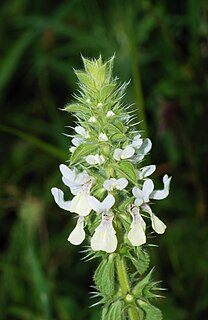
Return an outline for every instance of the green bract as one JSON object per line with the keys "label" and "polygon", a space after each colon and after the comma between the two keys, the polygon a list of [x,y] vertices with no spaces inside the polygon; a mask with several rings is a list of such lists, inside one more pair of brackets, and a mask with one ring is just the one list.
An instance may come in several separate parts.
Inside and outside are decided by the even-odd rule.
{"label": "green bract", "polygon": [[165,199],[169,193],[169,189],[171,178],[166,174],[163,178],[163,189],[155,190],[153,181],[149,177],[157,167],[153,165],[142,167],[141,163],[152,147],[150,139],[143,139],[140,132],[133,126],[131,114],[122,102],[123,95],[125,94],[126,84],[120,84],[112,75],[114,57],[105,63],[100,56],[98,60],[91,60],[83,58],[84,70],[75,72],[79,81],[79,90],[72,104],[67,105],[65,111],[75,114],[76,124],[70,149],[69,166],[62,164],[60,168],[63,182],[70,190],[73,196],[71,200],[66,201],[62,190],[55,187],[50,190],[56,202],[61,208],[77,215],[77,222],[75,228],[68,237],[68,241],[75,245],[80,245],[87,237],[87,242],[91,246],[86,250],[87,259],[98,258],[100,262],[94,275],[94,280],[97,291],[94,296],[99,300],[94,304],[103,304],[102,320],[159,320],[163,318],[159,309],[152,305],[152,299],[157,297],[157,282],[152,282],[152,270],[148,272],[150,261],[146,244],[148,237],[146,226],[151,224],[153,230],[159,234],[164,233],[166,226],[152,211],[150,204],[153,200]]}

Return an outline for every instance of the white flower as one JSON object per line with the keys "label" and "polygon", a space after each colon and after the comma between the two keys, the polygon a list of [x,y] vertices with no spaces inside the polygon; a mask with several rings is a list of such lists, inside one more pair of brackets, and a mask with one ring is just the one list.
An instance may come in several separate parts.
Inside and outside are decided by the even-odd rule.
{"label": "white flower", "polygon": [[77,195],[82,189],[84,185],[91,184],[89,183],[93,184],[95,181],[94,177],[88,175],[85,171],[80,173],[76,170],[78,169],[71,169],[64,164],[61,164],[59,167],[62,174],[62,180],[64,184],[70,188],[71,192],[73,195]]}
{"label": "white flower", "polygon": [[82,243],[83,242],[85,238],[84,223],[84,218],[80,216],[77,221],[77,223],[75,227],[71,233],[70,234],[67,240],[74,245],[78,245]]}
{"label": "white flower", "polygon": [[141,144],[142,146],[143,140],[141,137],[141,134],[139,134],[137,135],[133,138],[133,142],[132,142],[131,146],[137,149],[138,148],[140,148]]}
{"label": "white flower", "polygon": [[156,166],[154,165],[150,165],[146,166],[142,168],[137,171],[138,178],[139,180],[143,180],[145,178],[149,176],[156,170]]}
{"label": "white flower", "polygon": [[105,161],[105,157],[104,159],[103,155],[95,154],[97,155],[89,155],[85,157],[85,161],[90,164],[92,165],[96,165],[96,164],[100,165]]}
{"label": "white flower", "polygon": [[113,178],[109,179],[111,180],[105,180],[103,185],[105,189],[109,191],[113,191],[115,189],[119,190],[123,190],[128,184],[128,180],[124,178],[117,179]]}
{"label": "white flower", "polygon": [[146,179],[144,182],[142,189],[140,189],[136,187],[134,187],[132,191],[134,196],[136,197],[135,204],[136,205],[140,206],[142,203],[146,203],[149,202],[149,199],[161,200],[167,197],[169,193],[169,189],[170,185],[171,177],[168,177],[168,175],[165,175],[163,178],[164,188],[161,190],[154,190],[154,185],[152,180],[150,179]]}
{"label": "white flower", "polygon": [[161,190],[154,190],[154,185],[152,180],[150,179],[146,179],[143,185],[142,189],[140,189],[136,187],[133,188],[132,192],[133,194],[136,198],[134,204],[137,206],[142,206],[143,209],[149,213],[151,219],[152,225],[152,227],[155,231],[156,232],[160,234],[164,233],[164,232],[166,228],[165,224],[153,213],[150,207],[147,203],[152,199],[158,200],[163,199],[167,197],[169,193],[169,189],[170,185],[171,177],[169,177],[166,174],[163,178],[164,188]]}
{"label": "white flower", "polygon": [[76,133],[80,135],[84,138],[89,138],[90,137],[88,132],[81,126],[76,126],[74,129]]}
{"label": "white flower", "polygon": [[63,191],[55,187],[54,186],[51,190],[51,192],[53,196],[55,201],[59,207],[65,210],[70,211],[71,201],[65,201],[64,199],[64,195]]}
{"label": "white flower", "polygon": [[129,146],[127,146],[124,150],[120,149],[115,149],[113,156],[116,161],[117,159],[117,161],[125,159],[130,158],[134,155],[135,151],[135,149],[133,147]]}
{"label": "white flower", "polygon": [[164,233],[166,228],[167,228],[165,224],[153,213],[149,205],[145,204],[143,205],[142,206],[142,207],[145,211],[149,213],[152,224],[152,227],[155,232],[159,234],[163,234]]}
{"label": "white flower", "polygon": [[88,190],[82,190],[72,199],[70,207],[70,212],[74,212],[80,215],[81,216],[87,216],[91,212],[91,208],[88,202],[88,197],[89,199],[90,194]]}
{"label": "white flower", "polygon": [[98,108],[103,106],[103,105],[100,101],[97,105]]}
{"label": "white flower", "polygon": [[91,117],[90,117],[88,121],[92,123],[95,123],[97,121],[95,117],[93,116]]}
{"label": "white flower", "polygon": [[89,197],[88,201],[91,208],[98,213],[107,213],[114,204],[115,203],[115,199],[113,195],[110,194],[101,202],[94,197],[92,196]]}
{"label": "white flower", "polygon": [[133,195],[137,198],[136,199],[134,203],[136,206],[140,206],[144,203],[148,203],[149,201],[150,194],[151,194],[154,188],[154,185],[152,180],[151,179],[147,179],[146,181],[145,179],[142,189],[140,189],[136,187],[135,186],[132,190]]}
{"label": "white flower", "polygon": [[114,199],[113,195],[109,194],[102,202],[98,201],[95,197],[91,196],[89,198],[89,204],[93,210],[97,212],[98,214],[102,212],[102,220],[99,226],[96,228],[91,240],[91,245],[92,249],[96,251],[101,250],[109,253],[115,251],[117,246],[117,242],[116,233],[113,227],[112,223],[113,219],[112,212],[110,212],[111,207],[113,206],[115,202],[115,197]]}
{"label": "white flower", "polygon": [[102,217],[102,220],[99,226],[95,229],[95,233],[93,235],[91,239],[91,246],[94,251],[98,251],[100,250],[104,251],[108,253],[111,253],[115,251],[117,247],[117,241],[116,232],[112,225],[113,217],[114,216],[109,216],[104,214]]}
{"label": "white flower", "polygon": [[145,243],[146,243],[146,236],[145,232],[146,226],[145,222],[141,216],[139,209],[140,208],[134,207],[133,208],[129,210],[131,214],[133,219],[132,223],[130,227],[130,231],[128,233],[128,238],[132,245],[135,246],[139,246]]}
{"label": "white flower", "polygon": [[169,191],[171,179],[171,177],[168,177],[167,173],[165,176],[164,174],[163,180],[164,188],[161,190],[155,190],[151,193],[150,197],[151,199],[160,200],[165,198],[169,195]]}
{"label": "white flower", "polygon": [[99,138],[98,136],[99,141],[108,141],[108,138],[106,134],[104,133],[100,133]]}
{"label": "white flower", "polygon": [[108,111],[107,113],[107,117],[111,117],[115,115],[116,114],[112,111]]}
{"label": "white flower", "polygon": [[87,104],[88,103],[92,102],[91,101],[90,98],[86,99]]}
{"label": "white flower", "polygon": [[93,177],[89,176],[86,172],[78,173],[76,169],[72,170],[65,165],[60,165],[60,170],[62,174],[62,179],[65,185],[69,187],[72,194],[76,196],[70,201],[64,201],[64,196],[63,191],[57,188],[52,188],[51,191],[56,203],[62,208],[71,212],[75,212],[81,216],[86,216],[90,213],[91,209],[88,202],[88,199],[90,195],[90,191],[91,187],[95,180]]}
{"label": "white flower", "polygon": [[74,146],[70,147],[69,150],[69,151],[73,153],[75,151],[76,147],[77,147],[85,141],[81,138],[76,137],[71,140],[73,141],[71,141]]}
{"label": "white flower", "polygon": [[149,138],[145,138],[143,142],[139,148],[137,148],[137,153],[135,157],[135,161],[139,162],[139,161],[143,160],[143,159],[147,153],[151,150],[152,146],[152,143],[150,139]]}

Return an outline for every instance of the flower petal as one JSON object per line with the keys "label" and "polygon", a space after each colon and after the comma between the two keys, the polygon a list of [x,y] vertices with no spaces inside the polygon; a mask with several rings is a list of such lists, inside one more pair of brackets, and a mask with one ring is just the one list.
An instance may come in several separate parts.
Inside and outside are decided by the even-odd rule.
{"label": "flower petal", "polygon": [[71,140],[72,144],[76,147],[83,143],[83,139],[76,137]]}
{"label": "flower petal", "polygon": [[112,223],[113,222],[109,221],[104,223],[103,222],[98,226],[93,235],[91,241],[91,246],[94,251],[104,251],[108,253],[114,252],[116,250],[117,246],[117,238],[115,234],[116,233],[112,225]]}
{"label": "flower petal", "polygon": [[140,223],[133,222],[131,226],[130,230],[128,234],[128,238],[132,245],[135,246],[139,246],[145,243],[146,243],[146,235],[144,229]]}
{"label": "flower petal", "polygon": [[170,183],[172,178],[167,175],[166,175],[163,177],[164,189],[160,190],[156,190],[151,193],[150,196],[151,199],[159,200],[163,199],[167,197],[169,193]]}
{"label": "flower petal", "polygon": [[70,181],[74,181],[75,179],[76,173],[75,169],[71,170],[67,165],[63,164],[62,163],[59,167],[61,173],[63,177],[64,177]]}
{"label": "flower petal", "polygon": [[51,192],[53,196],[55,201],[59,207],[65,210],[70,211],[71,205],[71,201],[65,201],[64,199],[64,195],[63,191],[55,187],[54,186],[51,190]]}
{"label": "flower petal", "polygon": [[132,146],[135,148],[138,148],[142,145],[143,141],[141,137],[141,134],[139,134],[137,135],[133,138]]}
{"label": "flower petal", "polygon": [[126,158],[130,158],[134,155],[135,151],[135,149],[133,147],[129,146],[127,146],[123,151],[123,156],[126,160]]}
{"label": "flower petal", "polygon": [[148,153],[151,149],[152,147],[152,143],[150,139],[148,138],[144,139],[144,140],[140,148],[139,149],[139,153],[144,154],[144,155]]}
{"label": "flower petal", "polygon": [[143,185],[143,199],[145,203],[149,202],[149,197],[152,192],[154,189],[154,185],[152,180],[151,179],[147,179],[147,181],[146,179]]}
{"label": "flower petal", "polygon": [[76,126],[74,129],[76,133],[80,135],[84,138],[89,138],[89,133],[81,126]]}
{"label": "flower petal", "polygon": [[140,180],[144,179],[144,178],[149,176],[156,170],[156,166],[154,165],[150,165],[146,166],[140,169],[138,173],[139,177]]}
{"label": "flower petal", "polygon": [[152,212],[151,219],[152,223],[152,227],[156,233],[161,234],[163,234],[164,233],[166,228],[167,228],[165,224],[155,215]]}
{"label": "flower petal", "polygon": [[119,161],[121,158],[122,153],[122,149],[118,149],[118,148],[114,150],[114,152],[113,156],[115,160]]}
{"label": "flower petal", "polygon": [[109,194],[110,195],[106,195],[108,196],[103,200],[101,204],[102,206],[103,211],[109,211],[110,208],[114,205],[115,201],[115,199],[113,195]]}
{"label": "flower petal", "polygon": [[108,141],[108,138],[106,134],[104,133],[100,133],[99,138],[98,136],[99,141]]}
{"label": "flower petal", "polygon": [[100,201],[98,200],[93,196],[89,196],[88,199],[88,203],[92,210],[93,210],[98,213],[101,213],[102,211],[102,206]]}
{"label": "flower petal", "polygon": [[111,117],[115,115],[115,113],[114,112],[110,110],[110,111],[107,112],[107,117]]}
{"label": "flower petal", "polygon": [[99,165],[103,163],[105,160],[103,156],[98,154],[94,155],[89,155],[85,157],[85,161],[90,164],[93,165],[99,164]]}
{"label": "flower petal", "polygon": [[84,192],[80,192],[72,199],[70,209],[71,212],[74,212],[80,215],[81,216],[87,216],[91,211],[91,207],[89,205],[88,201],[89,195],[88,193],[83,191]]}
{"label": "flower petal", "polygon": [[80,216],[75,227],[71,233],[70,234],[67,240],[74,245],[78,245],[82,243],[83,242],[85,238],[84,223],[84,219],[81,217]]}
{"label": "flower petal", "polygon": [[90,117],[88,121],[92,123],[95,123],[97,121],[95,117],[93,116],[91,117]]}
{"label": "flower petal", "polygon": [[141,190],[137,187],[133,187],[132,192],[135,197],[142,200],[143,202],[143,194],[142,190]]}
{"label": "flower petal", "polygon": [[116,186],[117,186],[119,190],[123,190],[128,184],[128,180],[125,178],[121,178],[116,181]]}
{"label": "flower petal", "polygon": [[112,191],[113,187],[113,183],[111,179],[109,180],[105,180],[103,184],[104,188],[109,191]]}

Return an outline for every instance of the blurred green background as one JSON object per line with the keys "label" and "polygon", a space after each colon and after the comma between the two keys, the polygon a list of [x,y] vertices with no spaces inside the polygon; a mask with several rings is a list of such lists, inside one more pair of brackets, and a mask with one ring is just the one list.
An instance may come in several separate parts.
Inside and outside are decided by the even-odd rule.
{"label": "blurred green background", "polygon": [[165,172],[173,176],[170,197],[155,206],[155,211],[168,226],[165,234],[151,240],[160,247],[151,249],[152,263],[156,265],[154,276],[156,280],[163,279],[162,286],[168,289],[165,293],[166,298],[158,302],[166,320],[196,320],[207,319],[208,301],[208,242],[206,173],[207,165],[207,139],[208,63],[208,2],[204,0],[170,1],[166,0],[114,1],[82,0],[48,1],[10,0],[1,2],[0,13],[0,42],[1,50],[0,73],[0,94],[1,116],[0,126],[1,142],[1,178],[0,197],[1,210],[0,307],[0,320],[47,320],[52,319],[63,320],[100,319],[99,308],[88,308],[94,301],[88,293],[93,285],[92,275],[97,262],[82,262],[81,248],[70,245],[66,240],[74,224],[72,216],[59,209],[53,201],[50,191],[51,186],[62,186],[58,165],[67,159],[70,140],[62,134],[69,133],[74,120],[72,116],[59,110],[72,99],[72,93],[77,90],[77,82],[72,67],[78,69],[82,67],[80,53],[87,57],[98,57],[100,53],[106,59],[116,53],[114,73],[122,81],[131,80],[125,100],[128,104],[134,103],[140,117],[143,104],[148,127],[148,134],[153,142],[151,161],[159,166],[155,177],[158,183]]}

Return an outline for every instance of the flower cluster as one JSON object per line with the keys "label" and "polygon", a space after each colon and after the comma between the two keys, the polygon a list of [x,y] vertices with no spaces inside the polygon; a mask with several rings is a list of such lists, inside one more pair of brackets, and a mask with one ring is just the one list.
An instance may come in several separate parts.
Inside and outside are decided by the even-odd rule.
{"label": "flower cluster", "polygon": [[[166,226],[152,211],[150,205],[152,200],[159,200],[168,197],[171,178],[166,174],[163,178],[163,186],[161,190],[154,189],[154,183],[149,177],[156,169],[156,165],[140,166],[142,162],[151,149],[152,144],[149,138],[143,139],[139,132],[131,129],[131,116],[124,110],[120,101],[123,96],[126,85],[118,87],[116,80],[112,78],[112,66],[113,60],[103,63],[101,59],[94,61],[83,59],[86,72],[76,71],[77,76],[80,82],[80,96],[76,96],[77,102],[66,107],[67,111],[74,112],[78,121],[71,143],[70,152],[70,165],[61,164],[60,169],[63,183],[69,188],[73,198],[66,202],[63,191],[55,187],[51,189],[55,202],[64,210],[77,214],[77,222],[75,227],[68,237],[68,241],[75,245],[81,244],[87,235],[90,240],[92,250],[110,253],[115,251],[123,245],[132,246],[140,246],[146,243],[146,224],[150,221],[154,231],[159,234],[164,233]],[[124,230],[123,238],[117,236],[118,230]]]}

